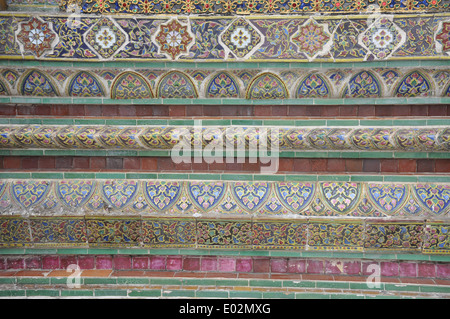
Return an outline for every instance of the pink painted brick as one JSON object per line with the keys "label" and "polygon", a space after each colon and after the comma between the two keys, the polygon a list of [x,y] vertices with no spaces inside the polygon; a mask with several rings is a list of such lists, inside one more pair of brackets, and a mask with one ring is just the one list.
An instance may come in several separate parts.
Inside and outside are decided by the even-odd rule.
{"label": "pink painted brick", "polygon": [[42,268],[45,269],[60,269],[60,260],[59,256],[44,256],[42,260]]}
{"label": "pink painted brick", "polygon": [[42,269],[42,261],[40,257],[38,256],[34,257],[30,257],[25,259],[25,269]]}
{"label": "pink painted brick", "polygon": [[287,258],[275,258],[271,260],[271,272],[274,273],[286,273],[287,271],[287,266],[288,262]]}
{"label": "pink painted brick", "polygon": [[411,263],[405,262],[400,262],[399,265],[399,276],[404,277],[417,277],[417,264],[412,262]]}
{"label": "pink painted brick", "polygon": [[434,278],[436,275],[436,266],[435,264],[425,263],[418,263],[418,277],[425,278]]}
{"label": "pink painted brick", "polygon": [[450,264],[438,264],[436,265],[436,269],[437,277],[439,278],[446,279],[450,279]]}
{"label": "pink painted brick", "polygon": [[60,268],[63,269],[67,269],[68,266],[72,264],[77,264],[77,257],[75,256],[60,256]]}
{"label": "pink painted brick", "polygon": [[324,266],[323,261],[312,260],[308,260],[307,263],[307,273],[314,274],[322,274],[324,271]]}
{"label": "pink painted brick", "polygon": [[96,256],[95,265],[96,269],[113,269],[112,263],[113,264],[112,256]]}
{"label": "pink painted brick", "polygon": [[200,258],[198,257],[185,257],[183,261],[183,270],[196,271],[200,270]]}
{"label": "pink painted brick", "polygon": [[24,269],[24,259],[19,257],[20,258],[7,258],[6,265],[6,269]]}
{"label": "pink painted brick", "polygon": [[344,269],[344,265],[342,261],[337,260],[334,260],[330,261],[326,261],[325,264],[325,273],[328,274],[342,274]]}
{"label": "pink painted brick", "polygon": [[360,275],[361,273],[361,262],[359,261],[348,261],[343,263],[343,273],[349,275]]}
{"label": "pink painted brick", "polygon": [[6,269],[6,262],[4,258],[0,258],[0,270],[2,270]]}
{"label": "pink painted brick", "polygon": [[372,261],[370,262],[362,262],[362,274],[365,275],[369,275],[376,274],[377,270],[380,266],[378,262]]}
{"label": "pink painted brick", "polygon": [[132,268],[135,269],[149,269],[150,267],[150,262],[149,257],[143,256],[136,256],[132,258]]}
{"label": "pink painted brick", "polygon": [[297,258],[292,258],[288,259],[287,271],[290,273],[305,273],[306,271],[306,260]]}
{"label": "pink painted brick", "polygon": [[257,257],[253,258],[253,272],[256,273],[269,273],[270,271],[270,258],[262,257]]}
{"label": "pink painted brick", "polygon": [[239,272],[251,272],[253,267],[253,262],[251,258],[240,258],[236,259],[236,271]]}
{"label": "pink painted brick", "polygon": [[128,269],[132,269],[131,262],[131,257],[129,256],[114,256],[113,262],[114,268],[115,269],[119,270]]}
{"label": "pink painted brick", "polygon": [[182,256],[167,256],[166,265],[166,269],[169,270],[181,270],[182,268],[183,261]]}
{"label": "pink painted brick", "polygon": [[80,268],[80,269],[84,270],[93,269],[95,268],[95,257],[93,256],[79,256],[78,259],[78,264]]}
{"label": "pink painted brick", "polygon": [[150,259],[150,269],[157,270],[162,270],[166,269],[166,257],[164,256],[151,256]]}
{"label": "pink painted brick", "polygon": [[220,258],[219,256],[218,261],[218,271],[229,272],[234,272],[236,269],[236,259],[234,258]]}
{"label": "pink painted brick", "polygon": [[389,277],[394,276],[398,276],[399,274],[399,266],[397,262],[380,262],[381,272],[381,276],[387,276]]}
{"label": "pink painted brick", "polygon": [[201,258],[201,270],[204,271],[216,271],[217,269],[217,258],[213,257],[205,257]]}

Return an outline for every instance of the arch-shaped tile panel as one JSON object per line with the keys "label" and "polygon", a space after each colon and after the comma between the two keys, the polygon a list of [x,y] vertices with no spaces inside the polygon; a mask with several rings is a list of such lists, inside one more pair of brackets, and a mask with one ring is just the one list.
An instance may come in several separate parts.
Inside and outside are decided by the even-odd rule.
{"label": "arch-shaped tile panel", "polygon": [[312,73],[303,78],[298,85],[296,89],[295,94],[297,98],[327,98],[331,96],[331,92],[332,88],[325,78],[321,75],[316,73]]}
{"label": "arch-shaped tile panel", "polygon": [[285,99],[289,98],[289,94],[285,84],[276,74],[265,72],[255,77],[250,83],[247,90],[246,95],[246,99]]}
{"label": "arch-shaped tile panel", "polygon": [[157,96],[160,98],[197,98],[198,94],[194,84],[187,74],[178,71],[171,71],[164,75],[161,79],[158,84],[157,91]]}
{"label": "arch-shaped tile panel", "polygon": [[358,73],[351,77],[344,89],[342,97],[347,98],[374,98],[382,96],[382,91],[381,87],[380,82],[377,78],[372,72],[364,70]]}
{"label": "arch-shaped tile panel", "polygon": [[80,71],[73,76],[68,85],[67,90],[67,95],[77,97],[101,97],[105,96],[105,90],[102,84],[94,75],[89,72],[84,71]]}
{"label": "arch-shaped tile panel", "polygon": [[213,76],[208,82],[205,92],[205,97],[210,98],[228,97],[231,98],[238,98],[240,95],[239,85],[232,75],[228,74],[227,72],[221,71]]}
{"label": "arch-shaped tile panel", "polygon": [[18,87],[20,95],[33,96],[60,96],[56,86],[49,77],[42,72],[33,69],[28,71],[24,73],[19,83]]}
{"label": "arch-shaped tile panel", "polygon": [[149,99],[154,97],[150,84],[147,81],[143,76],[135,72],[130,71],[126,71],[118,75],[111,87],[111,99]]}
{"label": "arch-shaped tile panel", "polygon": [[423,97],[432,95],[433,89],[432,82],[421,72],[416,70],[410,72],[403,77],[397,86],[394,91],[394,97],[414,97],[421,96]]}

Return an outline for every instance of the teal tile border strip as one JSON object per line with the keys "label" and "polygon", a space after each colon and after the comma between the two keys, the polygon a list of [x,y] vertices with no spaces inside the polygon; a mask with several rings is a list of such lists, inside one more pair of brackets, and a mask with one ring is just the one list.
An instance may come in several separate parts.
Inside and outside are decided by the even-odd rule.
{"label": "teal tile border strip", "polygon": [[50,179],[54,180],[65,179],[75,179],[79,180],[88,179],[102,180],[113,179],[122,179],[143,180],[147,179],[166,180],[176,180],[221,181],[280,181],[284,182],[295,181],[311,182],[330,181],[352,182],[369,182],[412,183],[428,182],[437,183],[450,183],[450,176],[444,175],[367,175],[369,174],[351,175],[346,174],[338,175],[331,175],[325,174],[321,175],[315,174],[283,174],[277,175],[253,174],[241,173],[243,174],[223,173],[151,173],[129,172],[124,173],[110,172],[6,172],[0,172],[0,180],[29,179]]}
{"label": "teal tile border strip", "polygon": [[51,98],[29,97],[0,97],[0,104],[9,104],[13,103],[26,104],[100,104],[108,105],[113,104],[156,104],[171,105],[184,104],[231,105],[264,105],[277,103],[279,105],[346,105],[363,104],[388,105],[427,104],[450,104],[450,97],[434,97],[422,98],[418,97],[404,98],[365,98],[315,99],[287,99],[277,100],[273,99],[265,100],[254,100],[233,98],[223,99],[219,98],[213,99],[175,99],[167,98],[163,99],[159,98],[141,100],[137,99],[129,100],[119,100],[107,98],[79,98],[59,97]]}
{"label": "teal tile border strip", "polygon": [[351,259],[376,260],[422,261],[445,262],[450,262],[450,255],[411,253],[373,252],[347,252],[325,251],[279,250],[271,250],[231,249],[227,250],[219,249],[188,249],[154,248],[148,249],[123,247],[121,248],[64,248],[46,249],[24,248],[0,248],[0,255],[148,255],[199,256],[250,257],[290,257],[294,258],[329,259]]}

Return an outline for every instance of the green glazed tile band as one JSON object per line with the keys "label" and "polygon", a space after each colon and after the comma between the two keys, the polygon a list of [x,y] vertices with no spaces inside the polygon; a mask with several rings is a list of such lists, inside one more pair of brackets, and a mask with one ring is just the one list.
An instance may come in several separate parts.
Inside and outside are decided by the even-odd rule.
{"label": "green glazed tile band", "polygon": [[280,181],[269,176],[253,181],[233,179],[200,180],[201,175],[197,173],[194,180],[185,179],[189,174],[159,174],[160,179],[147,179],[125,178],[127,174],[109,173],[95,173],[95,179],[91,177],[76,179],[76,173],[72,173],[73,179],[52,179],[49,173],[34,173],[37,179],[0,179],[0,212],[3,216],[12,215],[33,214],[55,216],[87,214],[100,215],[123,214],[130,215],[188,217],[205,216],[214,216],[224,218],[254,217],[289,218],[334,217],[336,221],[348,218],[377,218],[386,219],[395,218],[439,220],[448,220],[450,216],[450,183],[440,181],[434,177],[413,182],[409,181],[386,182],[374,181],[339,181],[311,174],[313,181]]}

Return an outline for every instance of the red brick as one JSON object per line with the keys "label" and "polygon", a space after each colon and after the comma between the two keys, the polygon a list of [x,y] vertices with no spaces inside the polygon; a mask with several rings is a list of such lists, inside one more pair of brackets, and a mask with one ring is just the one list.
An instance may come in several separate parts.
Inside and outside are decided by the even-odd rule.
{"label": "red brick", "polygon": [[3,158],[3,165],[5,169],[21,169],[22,167],[22,162],[20,157],[16,157],[12,156],[12,157],[7,156]]}
{"label": "red brick", "polygon": [[74,157],[73,160],[73,168],[76,169],[89,169],[90,167],[90,161],[89,157]]}
{"label": "red brick", "polygon": [[170,157],[162,158],[163,157],[159,158],[158,159],[157,166],[158,166],[157,170],[160,171],[170,171],[175,170],[175,164]]}
{"label": "red brick", "polygon": [[169,107],[166,105],[154,105],[152,108],[152,116],[157,117],[159,116],[164,117],[162,116],[166,117],[169,116]]}
{"label": "red brick", "polygon": [[167,256],[166,263],[166,269],[169,270],[181,270],[183,265],[183,260],[182,256]]}
{"label": "red brick", "polygon": [[438,173],[449,173],[450,171],[450,160],[448,159],[436,159],[435,162],[435,172]]}
{"label": "red brick", "polygon": [[84,108],[84,112],[86,116],[102,116],[103,112],[103,107],[100,105],[85,105]]}
{"label": "red brick", "polygon": [[151,256],[150,259],[150,269],[155,270],[162,270],[166,269],[166,257],[164,256]]}
{"label": "red brick", "polygon": [[143,256],[136,256],[132,258],[132,268],[135,269],[141,269],[139,270],[145,269],[149,269],[150,265],[150,262],[149,257]]}
{"label": "red brick", "polygon": [[119,114],[118,115],[119,106],[117,105],[107,105],[102,108],[102,115],[105,116],[118,116]]}
{"label": "red brick", "polygon": [[[178,171],[188,171],[192,170],[191,163],[187,163],[182,162],[178,163],[174,163],[174,169]],[[167,160],[170,160],[170,158],[167,158]]]}
{"label": "red brick", "polygon": [[346,172],[362,172],[362,160],[356,159],[345,159],[345,168]]}
{"label": "red brick", "polygon": [[250,258],[237,258],[236,261],[236,271],[239,272],[251,272],[253,268],[253,260]]}
{"label": "red brick", "polygon": [[130,256],[114,256],[113,261],[113,266],[115,270],[128,269],[132,269],[131,258]]}
{"label": "red brick", "polygon": [[434,172],[434,160],[424,159],[419,159],[421,160],[417,160],[417,172]]}
{"label": "red brick", "polygon": [[203,114],[203,105],[190,105],[186,106],[186,116],[202,116]]}
{"label": "red brick", "polygon": [[363,172],[380,172],[380,160],[378,159],[364,159],[363,162]]}
{"label": "red brick", "polygon": [[418,277],[427,278],[434,278],[436,275],[436,265],[432,263],[418,263]]}
{"label": "red brick", "polygon": [[45,157],[47,156],[43,156],[38,158],[38,168],[41,169],[54,169],[55,167],[55,157],[51,156]]}
{"label": "red brick", "polygon": [[253,261],[253,272],[258,273],[268,273],[270,270],[270,259],[268,258],[254,258]]}
{"label": "red brick", "polygon": [[104,169],[106,166],[106,158],[102,157],[91,157],[90,160],[90,168],[93,169]]}
{"label": "red brick", "polygon": [[294,159],[292,158],[279,158],[279,171],[282,172],[292,172],[294,168]]}
{"label": "red brick", "polygon": [[120,105],[118,108],[118,115],[121,116],[136,116],[136,110],[134,105]]}
{"label": "red brick", "polygon": [[7,258],[6,261],[6,269],[24,269],[25,263],[23,258],[19,257],[15,257],[11,258]]}
{"label": "red brick", "polygon": [[259,106],[255,108],[254,113],[255,116],[271,116],[272,114],[272,106],[268,105],[259,105]]}
{"label": "red brick", "polygon": [[332,172],[344,172],[345,170],[345,160],[343,159],[328,159],[327,162],[327,171]]}
{"label": "red brick", "polygon": [[70,112],[69,105],[53,105],[52,108],[52,115],[55,116],[70,116]]}
{"label": "red brick", "polygon": [[36,157],[23,157],[22,160],[22,168],[25,169],[37,169],[38,167],[38,158]]}
{"label": "red brick", "polygon": [[338,117],[340,114],[340,107],[335,105],[328,105],[323,107],[323,116],[326,117]]}
{"label": "red brick", "polygon": [[416,160],[412,159],[400,159],[398,160],[399,164],[399,172],[401,173],[412,172],[416,172]]}
{"label": "red brick", "polygon": [[445,105],[430,105],[429,108],[428,115],[431,116],[437,116],[442,117],[447,116],[447,106]]}
{"label": "red brick", "polygon": [[[308,111],[306,106],[296,105],[289,105],[288,110],[288,116],[307,116]],[[318,113],[320,116],[320,109]]]}
{"label": "red brick", "polygon": [[206,106],[206,104],[203,108],[203,115],[206,116],[220,116],[221,114],[221,109],[219,107],[215,106]]}
{"label": "red brick", "polygon": [[311,171],[314,172],[325,172],[327,169],[327,159],[312,159],[310,160],[311,164]]}
{"label": "red brick", "polygon": [[[242,164],[242,171],[251,172],[259,172],[261,168],[261,164],[259,162],[255,163],[249,163],[249,159],[248,158],[244,159],[246,160],[245,163]],[[264,164],[263,166],[265,166]]]}
{"label": "red brick", "polygon": [[324,266],[323,261],[312,260],[308,260],[307,263],[307,273],[310,274],[323,274],[324,272]]}
{"label": "red brick", "polygon": [[106,168],[109,169],[122,169],[123,167],[123,160],[122,158],[114,157],[107,157],[106,160]]}
{"label": "red brick", "polygon": [[35,115],[40,115],[44,116],[47,115],[51,115],[51,105],[50,105],[40,104],[42,105],[37,105],[35,108]]}
{"label": "red brick", "polygon": [[140,157],[142,171],[143,170],[152,171],[156,171],[158,168],[158,158],[154,157],[142,157],[141,159]]}
{"label": "red brick", "polygon": [[42,260],[42,268],[45,269],[60,269],[60,261],[59,256],[44,256]]}
{"label": "red brick", "polygon": [[95,267],[95,257],[93,256],[79,256],[78,259],[78,266],[81,267],[79,268],[84,270],[87,269],[94,269]]}
{"label": "red brick", "polygon": [[67,269],[68,266],[73,264],[77,265],[77,257],[75,256],[60,256],[60,269]]}
{"label": "red brick", "polygon": [[392,115],[395,116],[410,116],[410,112],[411,110],[410,105],[401,105],[397,104],[399,105],[395,105],[395,107],[392,107]]}
{"label": "red brick", "polygon": [[375,116],[375,106],[373,105],[360,105],[358,111],[358,116],[363,117]]}
{"label": "red brick", "polygon": [[5,116],[9,116],[16,115],[16,109],[14,105],[2,105],[2,107],[0,107],[0,115]]}
{"label": "red brick", "polygon": [[30,258],[25,258],[25,269],[42,269],[42,261],[40,257],[28,257]]}
{"label": "red brick", "polygon": [[392,109],[396,106],[386,105],[377,105],[375,111],[375,116],[392,116]]}
{"label": "red brick", "polygon": [[57,157],[55,160],[55,168],[58,169],[68,169],[72,168],[72,157]]}
{"label": "red brick", "polygon": [[98,269],[112,269],[112,256],[96,256],[96,261],[95,259],[96,264],[95,268]]}
{"label": "red brick", "polygon": [[183,261],[183,270],[192,271],[196,271],[200,270],[200,258],[198,257],[185,257]]}
{"label": "red brick", "polygon": [[178,116],[181,117],[185,116],[186,114],[186,106],[184,105],[170,105],[169,108],[169,116],[174,117]]}
{"label": "red brick", "polygon": [[273,105],[272,108],[272,116],[287,116],[288,112],[288,106],[286,105]]}
{"label": "red brick", "polygon": [[398,172],[399,168],[398,163],[399,165],[398,160],[392,159],[381,159],[380,162],[381,168],[380,166],[381,172]]}
{"label": "red brick", "polygon": [[295,158],[294,160],[293,158],[294,171],[297,172],[310,172],[312,167],[310,159],[305,159]]}
{"label": "red brick", "polygon": [[413,116],[428,116],[428,106],[426,105],[411,105],[410,115]]}
{"label": "red brick", "polygon": [[288,265],[287,272],[292,273],[305,273],[306,271],[306,260],[298,258],[289,258],[288,261]]}
{"label": "red brick", "polygon": [[345,106],[340,106],[340,116],[357,116],[358,114],[358,106],[354,105],[347,105]]}
{"label": "red brick", "polygon": [[140,168],[141,163],[140,158],[136,157],[125,157],[127,158],[123,158],[123,168],[126,169],[139,170]]}
{"label": "red brick", "polygon": [[85,115],[85,110],[84,105],[69,105],[69,115],[73,117],[84,117]]}
{"label": "red brick", "polygon": [[287,271],[287,266],[288,262],[287,258],[273,258],[271,261],[271,272],[274,273],[286,273]]}
{"label": "red brick", "polygon": [[5,270],[6,268],[6,262],[5,258],[0,258],[0,270]]}

